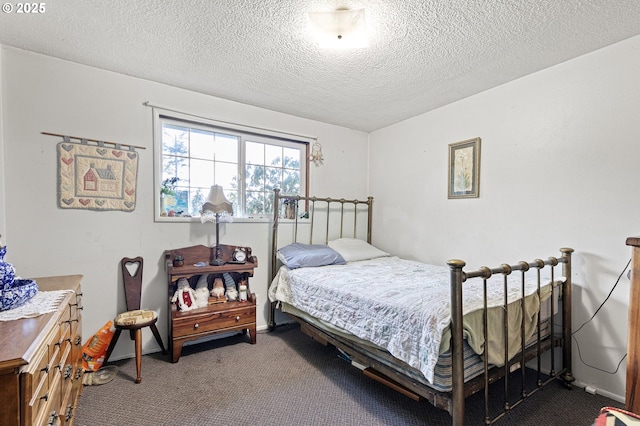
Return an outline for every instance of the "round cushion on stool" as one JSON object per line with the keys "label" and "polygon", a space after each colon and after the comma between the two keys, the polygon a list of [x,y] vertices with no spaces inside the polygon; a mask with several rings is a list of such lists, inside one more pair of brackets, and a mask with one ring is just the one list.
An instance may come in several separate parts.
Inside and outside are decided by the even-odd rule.
{"label": "round cushion on stool", "polygon": [[143,326],[147,324],[151,323],[156,320],[157,316],[156,312],[151,310],[135,310],[133,311],[129,311],[119,314],[115,319],[115,324],[119,326],[126,326],[139,325]]}

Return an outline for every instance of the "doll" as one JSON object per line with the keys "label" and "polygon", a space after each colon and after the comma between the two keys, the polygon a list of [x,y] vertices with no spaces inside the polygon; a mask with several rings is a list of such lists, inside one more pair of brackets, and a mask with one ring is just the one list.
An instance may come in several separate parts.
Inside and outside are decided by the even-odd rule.
{"label": "doll", "polygon": [[208,274],[204,274],[199,277],[194,293],[195,295],[195,304],[197,308],[200,308],[208,306],[209,291],[208,286]]}
{"label": "doll", "polygon": [[177,288],[171,300],[172,303],[176,303],[178,310],[185,311],[194,309],[198,307],[195,303],[195,294],[189,283],[189,281],[185,278],[180,278],[178,281]]}
{"label": "doll", "polygon": [[221,278],[218,277],[214,279],[213,288],[211,291],[211,296],[217,298],[215,299],[220,299],[224,297],[225,289],[223,282]]}
{"label": "doll", "polygon": [[228,301],[236,301],[238,298],[238,293],[235,282],[229,273],[225,273],[223,274],[225,289],[226,289],[225,293]]}
{"label": "doll", "polygon": [[239,284],[239,288],[238,301],[242,302],[246,302],[247,300],[247,288],[248,290],[247,281],[245,280],[241,280]]}

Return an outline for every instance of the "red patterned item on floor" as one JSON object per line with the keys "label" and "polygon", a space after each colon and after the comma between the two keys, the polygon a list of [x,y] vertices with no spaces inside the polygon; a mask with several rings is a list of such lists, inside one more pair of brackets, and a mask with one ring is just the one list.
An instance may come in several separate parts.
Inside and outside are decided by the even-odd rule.
{"label": "red patterned item on floor", "polygon": [[640,426],[640,416],[636,414],[619,408],[611,407],[605,407],[600,410],[599,416],[595,419],[594,426]]}

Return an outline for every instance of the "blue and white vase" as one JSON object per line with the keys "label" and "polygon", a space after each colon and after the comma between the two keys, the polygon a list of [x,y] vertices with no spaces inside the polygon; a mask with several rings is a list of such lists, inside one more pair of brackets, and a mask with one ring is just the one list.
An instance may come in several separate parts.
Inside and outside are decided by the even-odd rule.
{"label": "blue and white vase", "polygon": [[3,311],[16,308],[26,303],[37,294],[38,290],[37,284],[34,280],[28,279],[15,279],[15,269],[13,265],[3,260],[7,250],[0,242],[0,311]]}
{"label": "blue and white vase", "polygon": [[13,265],[4,261],[4,257],[6,254],[7,249],[6,246],[0,247],[0,284],[2,289],[6,289],[11,288],[15,280],[15,269]]}

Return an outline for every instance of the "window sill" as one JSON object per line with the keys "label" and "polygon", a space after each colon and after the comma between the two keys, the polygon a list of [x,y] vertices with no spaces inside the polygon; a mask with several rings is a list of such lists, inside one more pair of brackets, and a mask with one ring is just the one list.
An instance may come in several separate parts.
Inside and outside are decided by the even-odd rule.
{"label": "window sill", "polygon": [[[153,222],[160,223],[201,223],[200,217],[172,217],[156,216]],[[264,216],[238,217],[234,217],[232,223],[269,223],[273,221],[273,215],[266,215]],[[283,224],[291,223],[290,224],[296,223],[294,219],[290,219],[280,218],[279,223]],[[310,218],[300,218],[296,221],[300,224],[305,223],[310,223]],[[220,223],[230,223],[221,221]]]}

